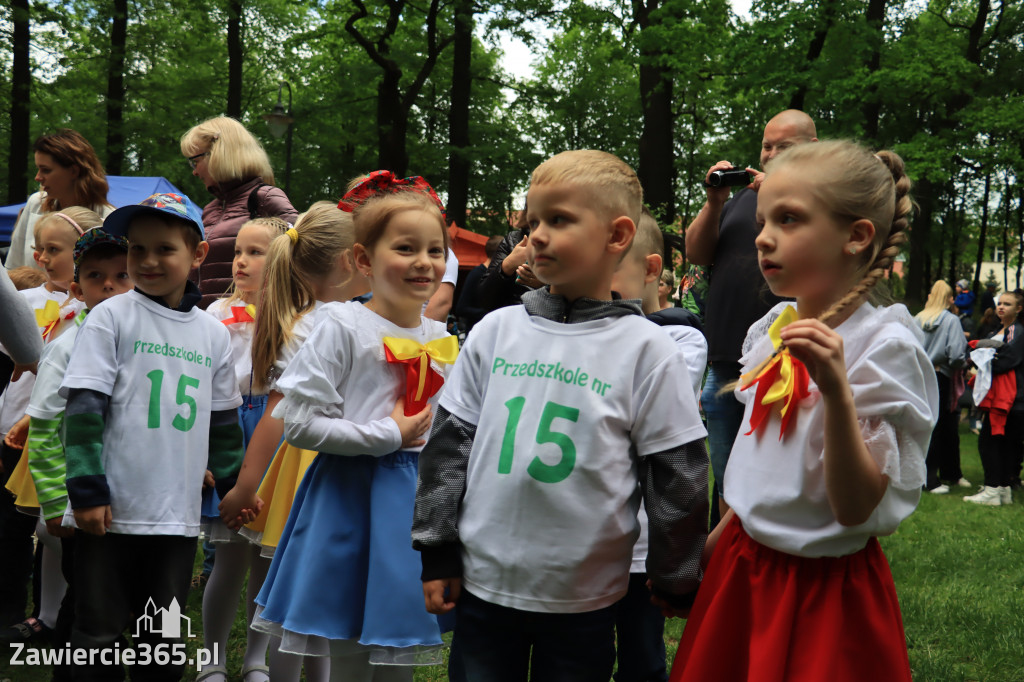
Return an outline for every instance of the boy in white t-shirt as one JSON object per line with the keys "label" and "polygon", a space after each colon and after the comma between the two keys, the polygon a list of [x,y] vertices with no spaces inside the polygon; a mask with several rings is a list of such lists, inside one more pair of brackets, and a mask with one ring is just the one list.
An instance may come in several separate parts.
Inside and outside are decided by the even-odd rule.
{"label": "boy in white t-shirt", "polygon": [[672,608],[685,609],[692,601],[701,576],[699,560],[706,536],[708,504],[705,430],[700,421],[684,358],[668,335],[643,317],[639,301],[612,300],[611,280],[617,265],[631,245],[641,213],[641,187],[632,168],[608,153],[587,150],[560,153],[534,170],[528,197],[529,257],[533,272],[549,286],[524,295],[523,305],[496,310],[475,327],[441,396],[430,439],[421,456],[412,545],[421,552],[426,606],[433,614],[457,610],[451,666],[467,680],[526,680],[532,666],[534,679],[609,680],[614,662],[615,604],[626,594],[641,494],[650,518],[650,548],[646,563],[654,594]]}
{"label": "boy in white t-shirt", "polygon": [[[67,492],[76,525],[76,616],[71,639],[73,649],[111,650],[128,627],[136,644],[165,645],[171,664],[143,666],[144,649],[138,649],[132,679],[180,680],[186,659],[180,638],[168,635],[167,619],[156,612],[180,613],[186,603],[200,523],[201,488],[208,468],[225,494],[230,488],[242,460],[242,439],[235,408],[242,402],[235,380],[229,334],[225,326],[196,307],[202,296],[187,275],[208,253],[200,213],[187,197],[167,193],[153,195],[139,204],[120,208],[105,220],[104,231],[129,240],[128,268],[136,290],[106,301],[92,310],[79,330],[60,392],[66,396]],[[120,664],[97,653],[86,666],[75,666],[76,679],[121,679]]]}

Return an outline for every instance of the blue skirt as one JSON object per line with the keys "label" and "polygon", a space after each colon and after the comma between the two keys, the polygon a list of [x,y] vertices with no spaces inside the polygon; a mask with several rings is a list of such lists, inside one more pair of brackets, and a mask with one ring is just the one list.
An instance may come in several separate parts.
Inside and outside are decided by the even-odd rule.
{"label": "blue skirt", "polygon": [[[399,451],[383,457],[319,454],[302,480],[264,585],[255,601],[260,607],[255,628],[282,635],[283,640],[305,638],[326,640],[333,655],[346,648],[335,645],[346,641],[369,649],[427,651],[442,647],[438,618],[425,610],[420,573],[420,554],[411,548],[411,532],[418,466],[418,453]],[[403,657],[390,654],[383,657],[371,655],[371,661],[398,663]],[[315,653],[318,649],[307,646],[301,653]]]}
{"label": "blue skirt", "polygon": [[[243,451],[246,449],[256,427],[265,412],[268,395],[249,395],[244,397],[244,403],[238,407],[239,424],[243,434]],[[218,507],[220,500],[215,488],[211,487],[203,490],[201,512],[204,529],[215,520],[219,523],[220,513]]]}

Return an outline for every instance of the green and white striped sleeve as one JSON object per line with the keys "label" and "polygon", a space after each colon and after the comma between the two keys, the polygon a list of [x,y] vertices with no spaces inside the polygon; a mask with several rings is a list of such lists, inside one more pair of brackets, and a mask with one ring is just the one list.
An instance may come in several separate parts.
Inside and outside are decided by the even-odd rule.
{"label": "green and white striped sleeve", "polygon": [[49,419],[31,417],[26,446],[29,471],[34,481],[42,515],[45,521],[63,514],[67,506],[66,473],[66,463],[64,449],[60,436],[60,431],[63,421],[63,413],[55,419]]}

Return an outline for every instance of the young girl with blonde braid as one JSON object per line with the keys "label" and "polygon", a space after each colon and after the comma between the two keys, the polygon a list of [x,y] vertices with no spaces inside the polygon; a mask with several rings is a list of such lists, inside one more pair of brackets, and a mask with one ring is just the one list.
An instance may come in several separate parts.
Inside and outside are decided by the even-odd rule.
{"label": "young girl with blonde braid", "polygon": [[[0,436],[3,440],[2,462],[3,482],[16,494],[13,500],[0,491],[0,554],[4,555],[3,585],[0,589],[0,611],[7,622],[0,623],[0,627],[13,626],[2,633],[3,638],[13,641],[35,639],[54,627],[66,586],[61,570],[61,546],[59,538],[50,534],[39,517],[35,486],[28,467],[28,459],[23,454],[29,427],[27,411],[36,376],[25,372],[18,380],[10,382],[0,398]],[[40,216],[33,229],[34,258],[46,274],[46,282],[41,286],[21,292],[34,312],[44,344],[49,344],[66,331],[75,327],[74,318],[86,305],[68,292],[75,275],[74,250],[77,239],[88,230],[102,224],[101,216],[83,207],[71,207]],[[31,573],[33,529],[43,546],[38,618],[23,619],[25,608],[25,586]],[[31,508],[31,517],[14,512],[15,505]]]}
{"label": "young girl with blonde braid", "polygon": [[680,644],[671,675],[672,681],[723,680],[862,682],[868,679],[910,682],[911,676],[902,621],[892,576],[876,536],[892,534],[917,505],[925,478],[925,454],[939,404],[934,370],[921,345],[918,327],[903,306],[875,307],[864,300],[894,260],[904,240],[911,204],[902,159],[890,152],[871,153],[850,141],[829,141],[795,146],[772,161],[759,191],[757,217],[762,229],[756,241],[761,269],[773,293],[796,301],[780,304],[751,328],[743,347],[743,370],[735,395],[746,404],[745,423],[731,453],[725,488],[730,510],[708,539],[703,560],[710,560]]}
{"label": "young girl with blonde braid", "polygon": [[342,206],[353,210],[356,265],[370,282],[374,296],[365,305],[355,302],[325,305],[318,325],[276,385],[285,395],[273,414],[284,419],[288,442],[319,451],[300,486],[264,587],[256,601],[261,605],[254,626],[281,634],[283,650],[331,656],[331,680],[413,680],[413,666],[439,662],[442,643],[437,619],[425,611],[418,563],[410,538],[419,454],[435,400],[459,348],[442,324],[422,316],[423,306],[438,288],[444,276],[448,239],[438,200],[422,178],[395,180],[388,171],[377,171],[347,193]]}
{"label": "young girl with blonde braid", "polygon": [[[252,345],[252,370],[253,390],[268,392],[267,408],[247,444],[246,455],[235,486],[220,503],[220,514],[229,528],[239,529],[262,557],[253,561],[248,592],[249,606],[261,586],[289,512],[294,492],[316,454],[281,442],[285,425],[270,415],[282,396],[275,383],[319,320],[318,312],[327,301],[346,301],[369,290],[368,282],[356,271],[352,258],[353,234],[351,217],[329,202],[318,202],[299,218],[295,226],[270,242],[263,271],[263,286],[258,305]],[[276,681],[299,681],[304,658],[281,651],[276,637],[270,653],[270,678]],[[314,657],[305,659],[306,680],[327,680],[328,660]],[[244,238],[245,227],[238,238]]]}
{"label": "young girl with blonde braid", "polygon": [[[257,218],[244,224],[237,234],[232,265],[232,289],[225,297],[215,300],[206,311],[225,324],[229,330],[236,377],[243,403],[237,410],[245,444],[249,442],[266,406],[268,393],[253,381],[251,350],[257,299],[261,289],[265,257],[273,239],[284,234],[291,225],[278,218]],[[247,608],[249,621],[254,610],[253,601],[269,563],[260,556],[259,550],[221,521],[218,506],[220,500],[213,485],[213,473],[207,472],[203,493],[202,523],[204,538],[216,548],[216,556],[203,597],[203,630],[205,648],[219,654],[199,672],[197,680],[209,682],[227,682],[227,671],[223,662],[244,579],[251,566],[255,569],[247,587]],[[269,636],[248,628],[242,671],[243,682],[267,682],[269,677],[266,659]]]}

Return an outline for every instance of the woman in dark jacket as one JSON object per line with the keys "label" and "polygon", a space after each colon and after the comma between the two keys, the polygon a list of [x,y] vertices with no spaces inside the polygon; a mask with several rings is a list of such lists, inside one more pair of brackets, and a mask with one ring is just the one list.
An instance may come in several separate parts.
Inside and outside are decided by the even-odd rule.
{"label": "woman in dark jacket", "polygon": [[232,279],[231,266],[234,254],[234,240],[241,226],[253,217],[278,217],[294,224],[298,214],[283,191],[274,186],[274,176],[266,153],[259,142],[236,120],[226,117],[216,117],[195,126],[180,138],[181,151],[192,167],[194,175],[200,178],[215,198],[203,208],[203,223],[210,248],[206,261],[192,274],[203,295],[203,308],[226,291]]}

